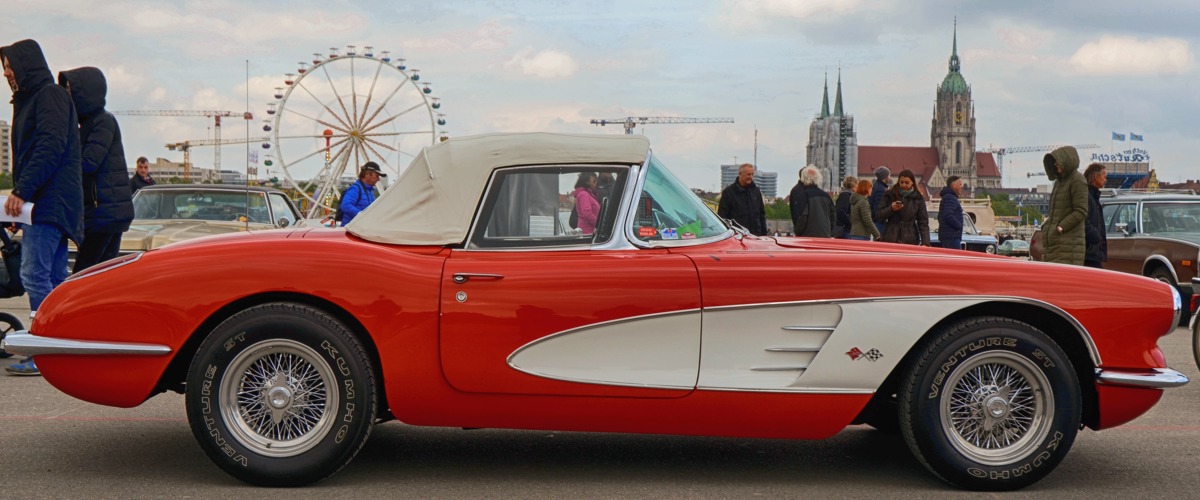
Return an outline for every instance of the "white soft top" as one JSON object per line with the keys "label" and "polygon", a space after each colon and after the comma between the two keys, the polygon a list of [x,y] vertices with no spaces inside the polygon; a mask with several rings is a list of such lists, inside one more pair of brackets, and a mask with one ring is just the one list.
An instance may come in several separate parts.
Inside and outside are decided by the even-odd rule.
{"label": "white soft top", "polygon": [[408,245],[446,245],[463,243],[488,180],[496,168],[512,166],[556,164],[637,164],[644,162],[649,153],[649,142],[644,136],[537,133],[505,133],[455,138],[424,148],[392,185],[372,205],[357,216],[346,227],[348,232],[364,239],[381,243]]}

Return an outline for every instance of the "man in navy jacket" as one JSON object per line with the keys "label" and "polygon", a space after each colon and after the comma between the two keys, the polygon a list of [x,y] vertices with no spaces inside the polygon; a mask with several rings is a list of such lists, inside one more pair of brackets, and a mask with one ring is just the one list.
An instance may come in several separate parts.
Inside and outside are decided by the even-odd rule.
{"label": "man in navy jacket", "polygon": [[[0,49],[4,75],[13,93],[12,147],[14,188],[4,205],[5,212],[13,217],[19,215],[25,202],[33,202],[32,223],[23,227],[23,251],[20,275],[29,297],[32,317],[46,296],[67,277],[67,239],[81,243],[83,230],[82,174],[77,114],[67,90],[56,84],[39,45],[34,40],[23,40]],[[36,375],[38,370],[31,359],[6,368],[10,373]]]}
{"label": "man in navy jacket", "polygon": [[77,272],[117,256],[120,246],[121,236],[129,227],[134,215],[129,180],[126,176],[126,162],[120,128],[114,116],[105,110],[107,85],[103,73],[95,67],[83,67],[59,73],[59,83],[69,91],[79,118],[83,180],[84,218],[84,240],[78,251],[73,271]]}

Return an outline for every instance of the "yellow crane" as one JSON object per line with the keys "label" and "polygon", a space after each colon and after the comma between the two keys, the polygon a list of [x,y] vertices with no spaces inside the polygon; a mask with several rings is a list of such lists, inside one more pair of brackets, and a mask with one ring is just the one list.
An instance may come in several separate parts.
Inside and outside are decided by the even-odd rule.
{"label": "yellow crane", "polygon": [[[179,142],[165,144],[166,148],[173,151],[182,151],[184,156],[183,162],[184,172],[184,180],[191,183],[190,170],[190,150],[192,147],[215,146],[218,152],[221,145],[234,144],[240,144],[260,142],[265,142],[270,139],[266,137],[256,137],[247,139],[242,138],[236,139],[213,139],[187,140]],[[219,163],[216,163],[213,167],[219,170]],[[217,153],[217,158],[219,158],[219,153]]]}
{"label": "yellow crane", "polygon": [[[245,120],[254,119],[249,111],[242,113],[231,111],[199,110],[120,110],[110,112],[115,115],[138,116],[194,117],[192,116],[210,117],[214,119],[214,140],[221,145],[221,117],[241,116]],[[186,148],[184,148],[185,157],[184,164],[184,178],[190,181],[190,164]],[[214,168],[220,170],[220,147],[214,150]],[[192,145],[198,145],[196,141],[192,141]]]}

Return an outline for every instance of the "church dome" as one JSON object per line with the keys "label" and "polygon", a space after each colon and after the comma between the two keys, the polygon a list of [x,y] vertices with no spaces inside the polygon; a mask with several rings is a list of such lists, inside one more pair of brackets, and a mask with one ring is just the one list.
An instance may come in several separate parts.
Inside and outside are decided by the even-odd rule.
{"label": "church dome", "polygon": [[970,89],[961,73],[952,70],[944,79],[939,88],[939,93],[945,94],[960,95],[968,94]]}

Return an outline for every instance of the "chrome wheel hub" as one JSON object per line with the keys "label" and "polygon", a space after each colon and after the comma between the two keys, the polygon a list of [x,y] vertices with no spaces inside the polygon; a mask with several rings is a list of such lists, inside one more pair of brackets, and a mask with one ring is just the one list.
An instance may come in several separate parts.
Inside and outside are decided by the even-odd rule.
{"label": "chrome wheel hub", "polygon": [[314,350],[299,342],[283,339],[273,339],[250,346],[233,359],[221,380],[221,411],[229,424],[234,439],[256,453],[274,457],[294,456],[312,448],[326,436],[334,424],[333,414],[340,398],[331,367]]}
{"label": "chrome wheel hub", "polygon": [[946,382],[948,390],[942,397],[942,427],[952,445],[973,460],[986,465],[1004,465],[1024,458],[1042,442],[1050,430],[1049,419],[1054,413],[1053,395],[1048,380],[1043,372],[1026,358],[1007,352],[989,352],[970,358],[952,372]]}

